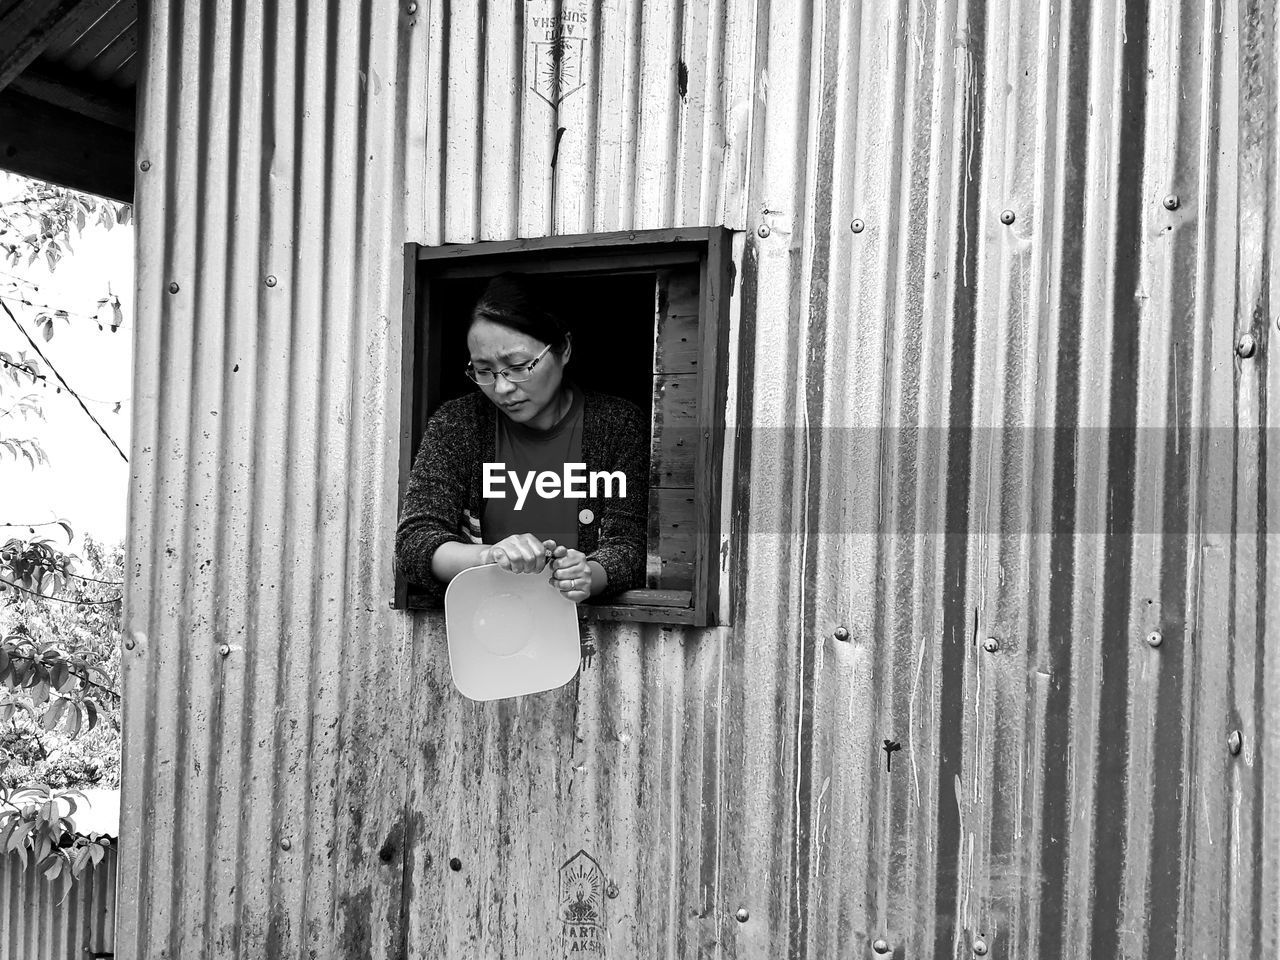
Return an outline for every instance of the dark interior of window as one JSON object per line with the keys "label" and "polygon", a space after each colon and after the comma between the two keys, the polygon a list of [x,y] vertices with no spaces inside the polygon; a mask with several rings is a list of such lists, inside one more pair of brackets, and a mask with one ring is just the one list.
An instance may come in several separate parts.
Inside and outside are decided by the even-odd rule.
{"label": "dark interior of window", "polygon": [[[648,417],[652,409],[655,315],[654,304],[655,274],[632,272],[588,275],[535,275],[528,279],[569,328],[573,344],[568,373],[583,388],[621,396],[639,405]],[[465,337],[471,311],[490,277],[468,277],[433,281],[431,315],[440,324],[442,369],[439,395],[442,402],[478,389],[463,373],[469,357]]]}

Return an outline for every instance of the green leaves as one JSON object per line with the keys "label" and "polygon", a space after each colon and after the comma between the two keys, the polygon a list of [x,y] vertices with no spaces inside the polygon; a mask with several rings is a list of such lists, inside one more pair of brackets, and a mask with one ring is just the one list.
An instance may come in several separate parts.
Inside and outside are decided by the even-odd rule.
{"label": "green leaves", "polygon": [[[122,306],[119,297],[109,291],[107,296],[98,300],[94,317],[100,324],[107,323],[111,331],[115,332],[123,322]],[[103,315],[104,311],[108,311],[111,319],[105,319]]]}
{"label": "green leaves", "polygon": [[0,449],[9,454],[14,460],[25,459],[32,469],[39,465],[47,465],[50,460],[37,440],[33,438],[0,438]]}
{"label": "green leaves", "polygon": [[76,877],[87,867],[101,862],[112,845],[112,840],[95,832],[84,837],[76,832],[73,816],[86,796],[79,790],[54,791],[46,785],[9,790],[0,787],[0,856],[16,854],[25,869],[29,856],[34,858],[36,870],[51,881],[61,876]]}
{"label": "green leaves", "polygon": [[[74,572],[75,555],[64,553],[53,547],[51,539],[42,537],[26,541],[13,537],[0,547],[0,577],[37,594],[52,594],[62,589],[68,579]],[[0,440],[0,447],[11,441]]]}
{"label": "green leaves", "polygon": [[24,259],[28,266],[42,258],[51,272],[65,253],[70,252],[73,235],[78,238],[91,223],[107,230],[131,223],[132,208],[51,184],[33,180],[28,182],[26,189],[21,195],[0,205],[0,236],[5,242],[0,245],[6,263],[12,268],[20,266]]}
{"label": "green leaves", "polygon": [[17,355],[4,351],[0,351],[0,377],[10,380],[18,387],[40,384],[45,378],[39,360],[28,357],[25,351],[18,351]]}
{"label": "green leaves", "polygon": [[61,319],[65,324],[70,324],[70,313],[64,309],[56,309],[51,312],[47,310],[38,311],[34,321],[43,338],[47,342],[53,338],[55,330],[55,320]]}

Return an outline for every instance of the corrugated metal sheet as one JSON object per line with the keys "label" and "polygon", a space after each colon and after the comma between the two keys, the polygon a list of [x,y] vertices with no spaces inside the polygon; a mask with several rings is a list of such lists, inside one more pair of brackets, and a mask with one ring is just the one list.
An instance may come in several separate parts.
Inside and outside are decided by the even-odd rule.
{"label": "corrugated metal sheet", "polygon": [[240,6],[158,2],[150,7],[139,128],[137,305],[135,409],[128,553],[133,572],[126,599],[125,705],[120,956],[194,956],[395,955],[399,944],[401,872],[378,858],[384,844],[400,844],[406,790],[411,653],[408,625],[387,610],[397,472],[391,451],[396,445],[400,248],[402,78],[397,76],[397,9],[378,4]]}
{"label": "corrugated metal sheet", "polygon": [[16,853],[0,857],[0,960],[84,960],[88,957],[113,955],[115,934],[117,859],[116,847],[111,847],[100,864],[87,866],[74,881],[63,875],[51,882],[37,874],[34,860],[29,857],[25,868]]}
{"label": "corrugated metal sheet", "polygon": [[[1280,942],[1280,830],[1275,789],[1280,559],[1266,521],[1280,506],[1271,256],[1276,237],[1276,9],[1267,4],[932,2],[439,2],[389,8],[346,2],[274,13],[159,3],[152,9],[140,138],[138,301],[127,692],[122,955],[545,957],[562,950],[560,870],[580,848],[600,865],[603,953],[614,956],[967,957],[1058,957],[1269,957]],[[739,231],[731,377],[727,628],[599,627],[596,662],[567,690],[514,703],[476,706],[450,688],[439,619],[389,612],[399,371],[395,327],[400,244],[725,222]],[[577,67],[549,60],[543,20],[567,14],[585,33],[559,34]]]}

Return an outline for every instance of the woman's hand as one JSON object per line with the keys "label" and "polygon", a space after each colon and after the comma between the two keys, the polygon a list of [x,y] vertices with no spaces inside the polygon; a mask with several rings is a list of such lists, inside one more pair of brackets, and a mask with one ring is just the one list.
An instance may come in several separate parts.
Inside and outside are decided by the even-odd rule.
{"label": "woman's hand", "polygon": [[489,562],[495,563],[502,569],[516,573],[538,573],[544,568],[549,552],[557,548],[555,542],[550,540],[543,541],[531,534],[516,534],[503,539],[488,549]]}
{"label": "woman's hand", "polygon": [[559,546],[553,551],[552,568],[552,582],[566,598],[580,604],[591,596],[592,576],[585,555],[580,551]]}

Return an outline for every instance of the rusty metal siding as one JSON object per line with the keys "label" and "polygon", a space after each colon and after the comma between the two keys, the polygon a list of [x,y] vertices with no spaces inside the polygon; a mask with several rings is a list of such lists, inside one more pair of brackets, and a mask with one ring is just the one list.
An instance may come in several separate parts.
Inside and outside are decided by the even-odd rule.
{"label": "rusty metal siding", "polygon": [[[565,2],[549,0],[455,2],[421,3],[410,35],[409,78],[411,91],[406,214],[406,235],[427,244],[689,225],[742,224],[751,79],[753,4],[714,0],[706,2]],[[577,85],[554,107],[535,91],[539,20],[571,10],[583,13],[589,38]]]}
{"label": "rusty metal siding", "polygon": [[122,804],[121,956],[295,956],[332,951],[378,957],[399,955],[401,873],[378,856],[402,843],[408,729],[401,709],[409,694],[409,629],[387,609],[394,505],[399,311],[401,170],[404,90],[395,7],[364,3],[249,6],[157,2],[148,7],[137,158],[138,310],[149,322],[137,328],[129,550],[133,571],[125,611],[125,749]]}
{"label": "rusty metal siding", "polygon": [[110,955],[114,950],[116,905],[117,851],[113,846],[99,864],[89,866],[73,881],[64,875],[51,882],[38,875],[33,860],[29,857],[25,867],[15,853],[0,857],[0,960],[82,960],[87,956]]}
{"label": "rusty metal siding", "polygon": [[[1280,941],[1280,830],[1275,791],[1280,551],[1267,521],[1280,507],[1274,362],[1277,12],[1262,2],[916,2],[436,2],[389,8],[347,2],[268,13],[174,2],[151,9],[140,127],[138,314],[129,587],[122,955],[547,956],[563,947],[557,870],[583,848],[605,873],[603,952],[615,956],[966,957],[1016,958],[1269,956]],[[472,705],[451,689],[440,618],[388,611],[401,361],[394,336],[402,240],[457,243],[557,233],[723,223],[737,230],[728,441],[725,628],[597,625],[595,662],[568,689],[508,704]],[[585,12],[581,86],[555,105],[537,96],[531,19]]]}

